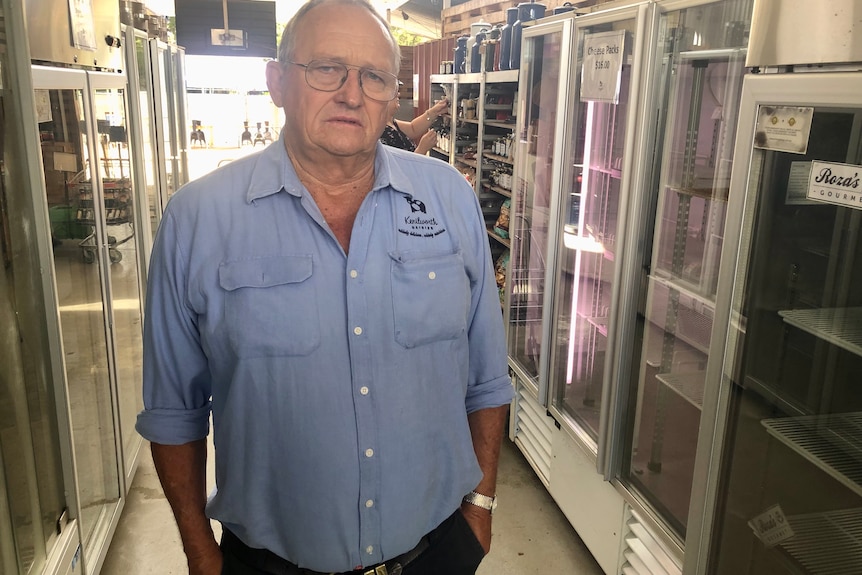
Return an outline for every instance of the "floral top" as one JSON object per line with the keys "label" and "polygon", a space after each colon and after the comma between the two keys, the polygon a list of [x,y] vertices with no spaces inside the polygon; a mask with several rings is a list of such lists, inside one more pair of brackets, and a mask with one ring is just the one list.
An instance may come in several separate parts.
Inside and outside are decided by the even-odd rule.
{"label": "floral top", "polygon": [[382,135],[381,134],[380,140],[383,144],[410,151],[415,151],[416,146],[412,140],[398,127],[397,123],[394,123],[395,126],[387,124]]}

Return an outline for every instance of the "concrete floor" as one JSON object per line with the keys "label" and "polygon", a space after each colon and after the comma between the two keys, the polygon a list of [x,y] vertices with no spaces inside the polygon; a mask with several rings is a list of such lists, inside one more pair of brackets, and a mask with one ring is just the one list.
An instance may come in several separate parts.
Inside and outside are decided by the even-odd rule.
{"label": "concrete floor", "polygon": [[[498,491],[499,505],[494,517],[492,550],[478,570],[478,575],[526,575],[550,573],[573,575],[601,575],[602,571],[515,445],[505,439],[501,455]],[[168,503],[163,494],[150,457],[149,447],[145,444],[141,454],[141,461],[126,504],[101,572],[105,575],[163,575],[188,573],[178,534]],[[210,484],[212,484],[212,467],[210,467]]]}

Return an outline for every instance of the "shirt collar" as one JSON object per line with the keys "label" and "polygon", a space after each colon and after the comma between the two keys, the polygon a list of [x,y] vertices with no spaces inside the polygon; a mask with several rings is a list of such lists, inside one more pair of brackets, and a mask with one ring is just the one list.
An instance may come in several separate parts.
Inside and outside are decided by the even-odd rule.
{"label": "shirt collar", "polygon": [[[260,154],[252,169],[247,195],[248,202],[275,194],[283,190],[292,195],[301,197],[305,189],[301,183],[287,154],[284,142],[284,128],[278,140],[264,149]],[[392,159],[399,153],[405,154],[412,153],[388,147],[378,141],[375,162],[375,181],[371,192],[387,188],[405,195],[409,195],[410,179],[400,164]]]}

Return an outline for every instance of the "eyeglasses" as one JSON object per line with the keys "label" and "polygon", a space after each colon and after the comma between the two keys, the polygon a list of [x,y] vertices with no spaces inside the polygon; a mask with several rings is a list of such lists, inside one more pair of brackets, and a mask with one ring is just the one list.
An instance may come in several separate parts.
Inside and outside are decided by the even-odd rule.
{"label": "eyeglasses", "polygon": [[390,101],[396,97],[398,90],[398,80],[396,76],[386,71],[349,65],[327,60],[313,60],[306,64],[289,61],[289,63],[305,68],[305,80],[312,89],[327,92],[332,92],[341,88],[347,79],[349,70],[354,69],[358,70],[360,86],[365,96],[378,101]]}

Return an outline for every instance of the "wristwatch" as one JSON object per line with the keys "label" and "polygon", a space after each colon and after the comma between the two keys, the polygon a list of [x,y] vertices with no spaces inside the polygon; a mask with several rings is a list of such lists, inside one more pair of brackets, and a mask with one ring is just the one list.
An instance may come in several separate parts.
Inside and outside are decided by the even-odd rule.
{"label": "wristwatch", "polygon": [[492,497],[481,494],[474,491],[472,491],[464,497],[462,501],[489,511],[493,514],[497,506],[497,500],[496,496]]}

